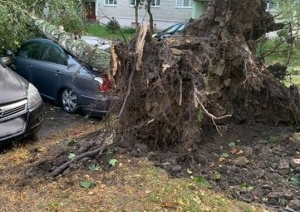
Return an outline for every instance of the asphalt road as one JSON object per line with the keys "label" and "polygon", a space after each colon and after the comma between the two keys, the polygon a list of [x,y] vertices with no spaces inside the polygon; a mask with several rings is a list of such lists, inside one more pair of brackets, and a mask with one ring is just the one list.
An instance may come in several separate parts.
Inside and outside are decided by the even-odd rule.
{"label": "asphalt road", "polygon": [[46,101],[44,101],[43,110],[43,121],[42,126],[38,133],[37,134],[38,138],[41,139],[45,138],[56,132],[62,131],[66,129],[72,125],[78,123],[82,123],[90,121],[101,121],[101,119],[95,118],[87,118],[85,115],[81,114],[71,114],[67,113],[64,111],[58,106]]}

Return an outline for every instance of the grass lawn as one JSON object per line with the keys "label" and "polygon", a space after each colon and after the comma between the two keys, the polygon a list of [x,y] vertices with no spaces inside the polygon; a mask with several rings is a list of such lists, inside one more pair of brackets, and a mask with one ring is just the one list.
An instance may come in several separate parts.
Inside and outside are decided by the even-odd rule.
{"label": "grass lawn", "polygon": [[[275,38],[271,39],[268,39],[265,44],[261,45],[258,46],[258,52],[261,52],[266,54],[267,55],[265,58],[267,66],[268,65],[273,64],[278,62],[284,65],[287,61],[287,49],[290,47],[285,43],[281,45],[276,49],[272,49],[279,43],[279,40]],[[288,70],[292,70],[295,67],[300,67],[300,44],[299,44],[294,47],[294,50],[291,56],[290,61],[288,68]]]}
{"label": "grass lawn", "polygon": [[[276,49],[272,49],[279,43],[279,40],[275,38],[271,39],[268,39],[265,44],[261,45],[258,46],[258,52],[265,53],[268,55],[265,58],[266,64],[267,66],[273,64],[277,63],[286,64],[287,62],[287,49],[289,48],[287,44],[285,43],[281,45]],[[296,70],[300,70],[300,44],[297,44],[294,48],[294,50],[291,56],[290,61],[288,65],[288,71],[291,75],[286,77],[285,81],[284,82],[287,86],[291,86],[289,85],[294,84],[300,87],[300,75],[294,71]],[[268,53],[273,52],[270,54]]]}
{"label": "grass lawn", "polygon": [[132,39],[135,33],[135,29],[131,28],[123,28],[118,31],[114,32],[108,30],[106,26],[97,24],[88,24],[86,27],[86,28],[88,35],[102,37],[100,38],[105,38],[111,40],[124,40],[124,38],[128,41]]}

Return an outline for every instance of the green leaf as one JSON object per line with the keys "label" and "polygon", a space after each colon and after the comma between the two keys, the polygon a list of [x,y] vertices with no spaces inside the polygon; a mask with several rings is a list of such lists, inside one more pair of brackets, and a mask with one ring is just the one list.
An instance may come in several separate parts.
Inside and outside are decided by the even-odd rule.
{"label": "green leaf", "polygon": [[240,187],[246,191],[250,191],[254,189],[254,187],[244,182],[243,181],[240,185]]}
{"label": "green leaf", "polygon": [[234,148],[236,146],[235,142],[231,141],[233,142],[231,142],[228,144],[230,148]]}
{"label": "green leaf", "polygon": [[86,189],[95,187],[96,185],[96,183],[88,181],[81,181],[80,183],[80,187],[86,188]]}
{"label": "green leaf", "polygon": [[109,165],[114,167],[118,162],[118,160],[116,159],[112,159],[109,161]]}
{"label": "green leaf", "polygon": [[77,155],[73,153],[69,153],[68,158],[71,159],[75,158],[76,156]]}
{"label": "green leaf", "polygon": [[220,157],[223,158],[228,158],[229,156],[229,154],[227,153],[222,153]]}
{"label": "green leaf", "polygon": [[97,164],[92,164],[89,166],[89,170],[92,171],[97,171],[101,170],[101,167]]}
{"label": "green leaf", "polygon": [[191,175],[193,172],[189,169],[187,169],[187,173]]}
{"label": "green leaf", "polygon": [[221,180],[221,176],[222,177],[220,173],[219,172],[215,172],[214,176],[215,175],[214,177],[215,179],[216,180],[218,181]]}
{"label": "green leaf", "polygon": [[202,120],[203,120],[204,116],[203,112],[200,108],[197,113],[197,119],[200,124]]}
{"label": "green leaf", "polygon": [[300,186],[300,175],[298,174],[295,175],[295,176],[290,179],[290,184],[294,186]]}
{"label": "green leaf", "polygon": [[110,148],[107,152],[107,154],[110,156],[108,157],[112,157],[115,152],[115,149],[113,147],[111,150]]}

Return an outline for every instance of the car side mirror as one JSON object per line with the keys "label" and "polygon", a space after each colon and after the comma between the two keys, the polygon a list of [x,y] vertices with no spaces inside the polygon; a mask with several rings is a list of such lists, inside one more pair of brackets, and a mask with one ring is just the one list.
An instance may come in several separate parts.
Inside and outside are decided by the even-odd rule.
{"label": "car side mirror", "polygon": [[12,64],[12,60],[11,57],[1,57],[1,63],[2,63],[8,66]]}

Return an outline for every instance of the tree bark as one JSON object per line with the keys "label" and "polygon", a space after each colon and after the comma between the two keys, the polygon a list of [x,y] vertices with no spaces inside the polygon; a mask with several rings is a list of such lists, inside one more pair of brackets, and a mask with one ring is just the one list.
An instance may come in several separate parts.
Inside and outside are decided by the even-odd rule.
{"label": "tree bark", "polygon": [[149,21],[150,31],[153,35],[154,31],[153,20],[153,16],[151,10],[151,0],[147,0],[147,7],[146,9],[149,16]]}
{"label": "tree bark", "polygon": [[50,24],[44,20],[37,17],[30,13],[24,12],[27,22],[29,26],[36,29],[45,37],[52,40],[57,43],[68,52],[82,61],[90,65],[98,71],[109,76],[110,72],[110,65],[111,59],[110,54],[96,47],[89,45],[85,41],[78,39],[72,34],[65,32],[62,26],[57,26]]}

